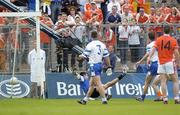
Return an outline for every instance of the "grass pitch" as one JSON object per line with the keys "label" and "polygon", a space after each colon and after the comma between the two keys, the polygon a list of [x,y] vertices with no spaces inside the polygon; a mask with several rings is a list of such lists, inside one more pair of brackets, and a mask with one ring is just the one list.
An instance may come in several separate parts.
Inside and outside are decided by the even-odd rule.
{"label": "grass pitch", "polygon": [[145,100],[145,102],[137,102],[136,100],[132,99],[111,99],[108,103],[108,105],[103,105],[100,100],[91,101],[86,104],[88,105],[81,105],[77,103],[77,99],[48,99],[44,100],[32,99],[1,99],[0,102],[0,115],[180,115],[180,105],[175,105],[173,100],[170,100],[168,105],[161,104],[163,103],[161,102],[154,102],[151,100]]}

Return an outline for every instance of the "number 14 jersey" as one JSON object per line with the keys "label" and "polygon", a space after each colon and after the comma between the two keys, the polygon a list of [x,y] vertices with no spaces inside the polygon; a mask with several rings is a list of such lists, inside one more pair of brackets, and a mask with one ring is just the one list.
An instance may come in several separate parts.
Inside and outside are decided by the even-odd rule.
{"label": "number 14 jersey", "polygon": [[163,34],[165,35],[161,36],[158,38],[157,39],[154,45],[155,49],[156,47],[158,51],[159,63],[162,64],[172,61],[173,57],[173,55],[174,49],[179,48],[178,44],[176,39],[167,34]]}

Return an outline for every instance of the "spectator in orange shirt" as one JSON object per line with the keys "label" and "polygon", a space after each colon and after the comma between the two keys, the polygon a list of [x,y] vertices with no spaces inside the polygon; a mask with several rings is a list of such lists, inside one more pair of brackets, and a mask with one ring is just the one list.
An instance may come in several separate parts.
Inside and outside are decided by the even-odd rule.
{"label": "spectator in orange shirt", "polygon": [[122,14],[124,11],[125,10],[128,8],[130,13],[135,13],[137,11],[134,11],[134,8],[132,4],[128,2],[130,1],[129,0],[125,0],[125,2],[122,6]]}
{"label": "spectator in orange shirt", "polygon": [[[151,13],[149,15],[149,23],[157,24],[158,15],[157,17],[156,12],[156,11],[155,7],[151,7]],[[154,33],[155,35],[156,36],[156,28],[155,30],[156,26],[157,25],[150,25],[148,29],[149,31]],[[156,38],[156,37],[155,37],[155,38]]]}
{"label": "spectator in orange shirt", "polygon": [[2,32],[0,35],[0,71],[3,72],[7,72],[6,61],[6,54],[4,50],[6,49],[4,49],[6,44],[4,40],[4,36]]}
{"label": "spectator in orange shirt", "polygon": [[85,10],[84,19],[87,23],[87,21],[91,20],[93,14],[97,14],[97,18],[99,23],[101,24],[103,21],[103,17],[102,10],[97,7],[95,2],[91,2],[91,9],[86,11]]}
{"label": "spectator in orange shirt", "polygon": [[109,46],[115,46],[116,44],[116,39],[115,41],[116,38],[114,33],[110,26],[110,24],[107,24],[105,34],[106,40],[106,44],[107,48]]}
{"label": "spectator in orange shirt", "polygon": [[93,15],[92,13],[92,18],[86,22],[87,24],[94,25],[95,26],[100,24],[98,21],[98,16],[95,12]]}
{"label": "spectator in orange shirt", "polygon": [[176,7],[173,7],[170,13],[166,16],[165,21],[168,23],[178,23],[178,19],[179,13],[180,13]]}
{"label": "spectator in orange shirt", "polygon": [[155,7],[151,7],[151,12],[149,16],[149,23],[157,23],[157,20],[158,18],[156,14],[156,10]]}
{"label": "spectator in orange shirt", "polygon": [[140,9],[145,7],[144,6],[144,5],[146,1],[144,0],[135,0],[137,3],[137,11],[138,13]]}
{"label": "spectator in orange shirt", "polygon": [[[176,7],[172,7],[171,13],[166,16],[165,18],[165,22],[169,24],[173,24],[178,23],[178,17],[180,13]],[[176,32],[176,27],[172,25],[171,28],[172,32],[171,30],[171,34],[173,37],[176,33],[175,30]]]}
{"label": "spectator in orange shirt", "polygon": [[145,13],[144,8],[140,8],[139,11],[139,13],[137,13],[136,18],[137,23],[146,24],[149,20],[149,16]]}
{"label": "spectator in orange shirt", "polygon": [[92,3],[88,2],[84,5],[84,11],[92,10],[91,9],[91,4]]}
{"label": "spectator in orange shirt", "polygon": [[162,24],[166,21],[164,20],[166,16],[165,14],[161,14],[160,10],[159,9],[156,11],[157,17],[157,22],[158,24],[155,28],[156,37],[161,37],[159,36],[163,35],[163,25],[160,24]]}
{"label": "spectator in orange shirt", "polygon": [[168,104],[167,89],[167,84],[168,76],[172,79],[173,83],[173,87],[174,95],[175,104],[180,104],[179,95],[179,82],[178,77],[175,72],[176,71],[174,67],[173,59],[174,57],[172,56],[175,56],[176,63],[179,68],[180,66],[180,56],[178,50],[179,46],[178,45],[177,40],[169,35],[170,33],[170,27],[169,25],[165,25],[164,28],[164,35],[156,39],[154,46],[147,60],[148,65],[150,61],[150,59],[153,55],[156,49],[158,50],[159,65],[158,66],[158,72],[161,78],[161,85],[163,96],[163,102],[164,104]]}
{"label": "spectator in orange shirt", "polygon": [[67,14],[66,14],[62,12],[62,14],[59,14],[58,19],[58,20],[55,24],[54,29],[57,30],[64,28],[68,26]]}
{"label": "spectator in orange shirt", "polygon": [[[42,31],[40,33],[40,37],[41,47],[46,53],[46,58],[48,55],[48,51],[50,47],[51,40],[50,36],[45,33]],[[43,17],[41,21],[43,23],[49,27],[52,28],[53,27],[53,23],[51,19],[48,15],[47,13],[44,13]]]}
{"label": "spectator in orange shirt", "polygon": [[163,14],[167,15],[171,13],[171,8],[170,8],[165,4],[167,3],[162,3],[160,8],[159,9],[161,13],[162,14]]}
{"label": "spectator in orange shirt", "polygon": [[160,23],[164,23],[165,22],[164,18],[165,20],[166,14],[161,14],[161,11],[158,9],[156,13],[158,18],[157,21],[158,25]]}

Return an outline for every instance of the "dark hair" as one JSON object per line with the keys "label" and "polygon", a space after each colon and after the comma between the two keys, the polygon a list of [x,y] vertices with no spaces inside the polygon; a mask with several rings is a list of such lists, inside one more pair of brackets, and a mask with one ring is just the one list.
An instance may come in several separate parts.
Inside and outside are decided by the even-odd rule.
{"label": "dark hair", "polygon": [[148,36],[151,41],[154,41],[155,39],[155,34],[153,32],[150,32],[149,34],[148,32]]}
{"label": "dark hair", "polygon": [[170,32],[170,26],[169,25],[165,25],[164,28],[164,32],[165,34],[169,34]]}
{"label": "dark hair", "polygon": [[94,29],[91,33],[91,37],[96,39],[98,35],[96,31]]}

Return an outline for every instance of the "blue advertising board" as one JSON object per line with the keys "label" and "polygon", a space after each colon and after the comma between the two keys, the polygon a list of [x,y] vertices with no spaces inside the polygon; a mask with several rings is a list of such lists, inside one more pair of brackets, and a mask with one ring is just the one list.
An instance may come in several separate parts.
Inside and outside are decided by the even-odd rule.
{"label": "blue advertising board", "polygon": [[[51,98],[55,99],[62,98],[80,98],[84,97],[84,93],[83,92],[80,88],[79,82],[72,74],[68,73],[46,73],[46,78],[47,94],[47,98]],[[123,79],[107,90],[109,94],[112,94],[113,98],[129,98],[136,97],[142,94],[143,90],[144,82],[146,74],[144,73],[128,73]],[[9,97],[16,98],[26,97],[29,95],[31,82],[30,81],[30,74],[19,74],[15,76],[17,77],[19,82],[17,84],[13,84],[13,85],[9,83],[10,78],[12,75],[10,74],[8,75],[0,75],[0,98],[11,98]],[[101,79],[103,84],[107,83],[107,82],[112,80],[117,77],[120,73],[115,73],[111,76],[107,76],[103,74]],[[171,81],[169,81],[168,84],[168,94],[170,98],[173,98],[173,91],[172,89],[173,85]],[[147,94],[147,98],[153,98],[156,96],[155,92],[152,87],[150,87]]]}
{"label": "blue advertising board", "polygon": [[[78,80],[71,74],[64,73],[56,74],[52,73],[54,74],[48,74],[46,78],[47,82],[48,98],[81,98],[85,95],[84,94],[80,88],[80,86]],[[113,97],[116,98],[129,98],[136,97],[142,94],[144,85],[144,82],[146,74],[144,73],[128,73],[122,80],[117,83],[112,87],[107,90],[110,95],[111,93]],[[112,80],[118,76],[118,73],[114,73],[111,77],[107,76],[104,73],[102,76],[102,82],[105,83]],[[148,98],[153,98],[156,96],[155,92],[151,86],[148,90],[147,97]],[[172,83],[170,80],[168,83],[168,94],[171,99],[173,96],[172,87]]]}

